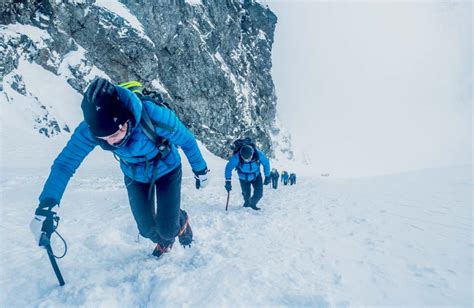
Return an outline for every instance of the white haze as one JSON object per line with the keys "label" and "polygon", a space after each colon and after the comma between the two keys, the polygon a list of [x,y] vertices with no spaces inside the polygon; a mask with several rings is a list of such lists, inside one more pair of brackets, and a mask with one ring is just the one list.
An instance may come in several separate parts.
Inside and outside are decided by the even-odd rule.
{"label": "white haze", "polygon": [[296,151],[300,158],[304,155],[311,165],[306,171],[314,174],[327,173],[337,176],[364,176],[441,166],[471,164],[472,121],[472,2],[323,2],[266,1],[278,17],[278,21],[273,52],[273,73],[278,99],[278,111],[283,124],[290,130]]}

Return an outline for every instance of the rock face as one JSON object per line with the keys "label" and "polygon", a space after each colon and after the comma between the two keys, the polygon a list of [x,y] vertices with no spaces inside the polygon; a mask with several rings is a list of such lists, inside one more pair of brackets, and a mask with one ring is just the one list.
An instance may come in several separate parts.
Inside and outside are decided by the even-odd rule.
{"label": "rock face", "polygon": [[[255,139],[260,148],[269,155],[273,156],[272,135],[276,112],[276,96],[271,74],[271,51],[277,18],[269,9],[252,0],[207,0],[187,2],[182,0],[150,1],[122,0],[118,2],[107,0],[36,1],[30,0],[19,1],[5,0],[0,7],[0,27],[0,79],[16,69],[21,54],[57,75],[63,75],[74,89],[81,93],[96,75],[106,74],[114,82],[139,80],[149,88],[158,90],[168,97],[180,117],[209,150],[220,157],[228,157],[231,141],[241,136],[249,136]],[[6,26],[17,23],[46,30],[49,37],[36,42],[26,35],[7,35]],[[20,82],[15,87],[24,93]]]}

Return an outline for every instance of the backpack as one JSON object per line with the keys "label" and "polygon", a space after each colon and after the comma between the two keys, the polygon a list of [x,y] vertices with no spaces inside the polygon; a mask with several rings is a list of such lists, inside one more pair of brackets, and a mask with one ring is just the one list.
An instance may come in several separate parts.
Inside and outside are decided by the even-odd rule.
{"label": "backpack", "polygon": [[[166,130],[169,132],[173,132],[173,128],[163,123],[151,120],[148,114],[143,107],[141,116],[140,125],[143,130],[146,136],[155,143],[159,151],[156,158],[160,158],[165,156],[171,151],[170,141],[158,135],[155,131],[155,126]],[[129,81],[118,84],[118,85],[131,91],[136,94],[138,98],[142,101],[147,100],[152,102],[159,106],[169,109],[173,111],[170,104],[164,100],[162,95],[157,91],[145,89],[140,82],[136,81]]]}
{"label": "backpack", "polygon": [[[239,152],[242,147],[248,145],[250,145],[254,150],[254,154],[252,158],[252,160],[256,160],[258,163],[258,155],[255,143],[254,143],[250,137],[246,137],[244,138],[240,138],[234,141],[231,147],[234,155]],[[239,159],[242,163],[243,161],[243,160],[241,156],[239,154]]]}
{"label": "backpack", "polygon": [[158,105],[174,111],[169,102],[166,101],[161,93],[155,90],[149,90],[143,87],[142,83],[135,81],[124,82],[119,84],[118,85],[127,89],[131,91],[137,95],[141,100],[149,100],[153,102]]}

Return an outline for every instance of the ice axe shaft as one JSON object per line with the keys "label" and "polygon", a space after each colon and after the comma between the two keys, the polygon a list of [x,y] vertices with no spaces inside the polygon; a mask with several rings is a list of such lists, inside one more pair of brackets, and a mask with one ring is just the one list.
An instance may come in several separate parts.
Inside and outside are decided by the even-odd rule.
{"label": "ice axe shaft", "polygon": [[65,284],[65,282],[60,271],[57,263],[53,253],[50,245],[49,244],[46,248],[48,255],[50,261],[56,276],[58,280],[60,286],[66,285]]}
{"label": "ice axe shaft", "polygon": [[46,250],[51,264],[53,268],[55,274],[58,280],[60,286],[66,285],[65,284],[65,282],[60,271],[50,244],[50,236],[48,237],[44,232],[41,237],[40,244],[40,246],[43,246]]}
{"label": "ice axe shaft", "polygon": [[230,191],[228,191],[227,199],[225,211],[226,210],[227,212],[228,208],[229,201],[230,195]]}

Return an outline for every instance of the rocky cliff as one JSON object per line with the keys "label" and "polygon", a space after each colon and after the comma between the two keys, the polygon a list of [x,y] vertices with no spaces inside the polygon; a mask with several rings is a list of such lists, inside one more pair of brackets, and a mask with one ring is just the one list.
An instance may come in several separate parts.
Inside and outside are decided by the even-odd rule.
{"label": "rocky cliff", "polygon": [[[181,118],[210,151],[219,156],[226,157],[229,153],[229,144],[240,136],[252,136],[267,154],[273,155],[272,135],[280,131],[275,127],[276,107],[276,96],[271,74],[271,53],[277,19],[269,9],[254,1],[218,0],[186,1],[182,0],[142,1],[122,0],[122,2],[107,0],[34,1],[30,0],[18,1],[6,0],[0,7],[0,75],[2,87],[9,86],[24,95],[27,91],[22,83],[22,75],[15,72],[19,59],[26,59],[59,76],[66,78],[71,87],[81,93],[95,76],[106,75],[114,82],[140,80],[149,88],[158,90],[166,95]],[[48,137],[68,129],[67,123],[60,125],[54,117],[54,111],[48,110],[44,102],[38,102],[46,112],[35,127]],[[15,25],[22,24],[38,30],[43,34],[36,36],[23,34],[15,30]],[[8,75],[8,82],[3,82],[3,78]]]}

